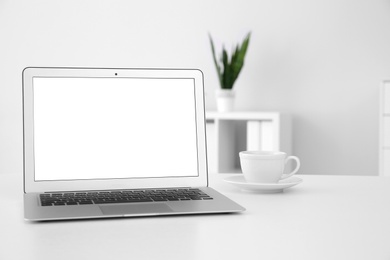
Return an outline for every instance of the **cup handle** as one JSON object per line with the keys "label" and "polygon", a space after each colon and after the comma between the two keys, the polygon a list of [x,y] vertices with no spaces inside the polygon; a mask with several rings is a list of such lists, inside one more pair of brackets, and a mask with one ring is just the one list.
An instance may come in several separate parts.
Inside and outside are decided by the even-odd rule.
{"label": "cup handle", "polygon": [[283,175],[281,178],[281,180],[288,178],[295,174],[299,170],[300,166],[300,161],[298,157],[294,156],[290,156],[286,158],[285,163],[286,165],[289,160],[295,160],[296,162],[296,166],[294,170],[290,173],[286,175]]}

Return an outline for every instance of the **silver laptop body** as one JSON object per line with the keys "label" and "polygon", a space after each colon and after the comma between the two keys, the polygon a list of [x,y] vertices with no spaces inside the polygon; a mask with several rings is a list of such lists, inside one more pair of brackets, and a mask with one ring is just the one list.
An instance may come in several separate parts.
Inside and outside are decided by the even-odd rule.
{"label": "silver laptop body", "polygon": [[[97,218],[236,212],[243,211],[244,208],[208,186],[205,131],[203,75],[201,71],[192,69],[56,68],[38,68],[30,67],[23,70],[24,173],[24,219],[33,221]],[[103,203],[93,201],[85,204],[80,200],[59,200],[57,196],[83,196],[91,194],[156,192],[167,191],[197,190],[200,195],[195,199],[156,200],[148,201],[143,200],[130,202],[119,200]],[[50,197],[49,203],[41,201],[45,197]]]}

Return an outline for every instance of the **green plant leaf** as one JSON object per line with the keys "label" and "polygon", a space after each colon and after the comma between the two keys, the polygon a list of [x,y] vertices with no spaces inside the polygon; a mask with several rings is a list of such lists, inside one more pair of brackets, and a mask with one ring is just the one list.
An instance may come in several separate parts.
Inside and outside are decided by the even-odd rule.
{"label": "green plant leaf", "polygon": [[214,63],[217,71],[218,77],[220,84],[221,88],[223,88],[222,75],[222,71],[220,66],[217,61],[215,51],[214,44],[211,36],[209,33],[209,36],[212,52]]}
{"label": "green plant leaf", "polygon": [[232,68],[230,64],[228,54],[225,48],[223,47],[221,61],[223,65],[222,79],[223,77],[222,83],[223,81],[222,88],[225,89],[231,89],[232,87]]}
{"label": "green plant leaf", "polygon": [[248,34],[244,40],[241,47],[239,46],[237,46],[235,53],[234,52],[232,60],[234,60],[234,62],[232,62],[234,78],[235,81],[237,79],[241,71],[244,64],[244,61],[247,50],[249,45],[250,37],[250,33],[248,33]]}

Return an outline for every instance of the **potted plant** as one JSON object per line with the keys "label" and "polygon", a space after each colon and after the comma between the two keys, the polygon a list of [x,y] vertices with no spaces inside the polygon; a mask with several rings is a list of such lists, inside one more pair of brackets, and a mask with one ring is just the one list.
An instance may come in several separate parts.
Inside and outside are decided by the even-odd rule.
{"label": "potted plant", "polygon": [[225,112],[233,110],[235,93],[233,92],[233,88],[234,84],[238,77],[244,64],[245,57],[249,43],[250,37],[250,33],[248,33],[241,45],[237,45],[235,48],[234,47],[230,58],[224,46],[219,61],[216,57],[214,43],[212,39],[211,35],[209,35],[213,58],[217,72],[220,85],[220,89],[218,89],[216,93],[217,99],[217,105],[218,111]]}

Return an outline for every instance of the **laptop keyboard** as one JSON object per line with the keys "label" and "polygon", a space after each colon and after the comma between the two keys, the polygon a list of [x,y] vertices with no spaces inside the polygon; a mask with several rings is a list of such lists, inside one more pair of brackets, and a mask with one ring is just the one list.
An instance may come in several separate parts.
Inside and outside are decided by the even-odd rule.
{"label": "laptop keyboard", "polygon": [[152,189],[140,190],[100,191],[78,192],[48,193],[40,194],[41,206],[55,206],[74,205],[97,204],[125,203],[148,202],[173,201],[209,200],[214,199],[199,189],[193,188],[188,189]]}

